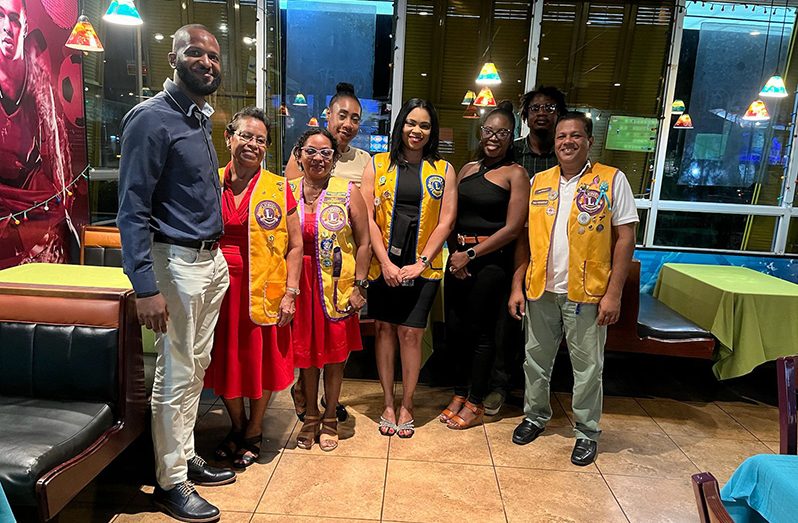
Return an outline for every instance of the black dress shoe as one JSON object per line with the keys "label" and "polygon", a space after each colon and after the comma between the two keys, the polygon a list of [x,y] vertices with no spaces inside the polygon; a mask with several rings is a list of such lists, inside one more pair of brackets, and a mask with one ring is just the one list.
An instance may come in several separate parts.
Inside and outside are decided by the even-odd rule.
{"label": "black dress shoe", "polygon": [[209,466],[200,456],[195,456],[187,462],[188,470],[188,479],[196,485],[207,486],[216,486],[223,485],[235,482],[236,478],[236,474],[233,470]]}
{"label": "black dress shoe", "polygon": [[185,481],[168,490],[164,490],[157,485],[153,494],[154,503],[172,517],[183,522],[194,523],[208,523],[218,521],[220,517],[220,510],[209,503],[199,495],[189,481]]}
{"label": "black dress shoe", "polygon": [[529,420],[525,419],[513,430],[512,442],[518,445],[524,445],[532,442],[543,432],[544,428],[539,427]]}
{"label": "black dress shoe", "polygon": [[585,466],[590,464],[595,460],[597,453],[597,442],[587,439],[577,439],[576,443],[573,450],[571,458],[572,463],[579,466]]}

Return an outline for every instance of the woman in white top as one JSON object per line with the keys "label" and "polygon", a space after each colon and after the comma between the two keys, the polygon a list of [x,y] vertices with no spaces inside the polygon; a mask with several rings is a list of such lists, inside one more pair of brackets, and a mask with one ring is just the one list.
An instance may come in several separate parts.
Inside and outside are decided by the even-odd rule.
{"label": "woman in white top", "polygon": [[[331,98],[328,110],[328,124],[327,128],[337,141],[340,157],[333,170],[332,176],[346,179],[360,186],[363,171],[371,159],[368,152],[358,148],[350,146],[350,142],[357,136],[360,126],[362,107],[359,100],[355,94],[354,88],[350,83],[341,82],[336,85],[336,94]],[[285,174],[287,179],[297,178],[302,175],[297,166],[295,155],[292,154],[286,166]]]}

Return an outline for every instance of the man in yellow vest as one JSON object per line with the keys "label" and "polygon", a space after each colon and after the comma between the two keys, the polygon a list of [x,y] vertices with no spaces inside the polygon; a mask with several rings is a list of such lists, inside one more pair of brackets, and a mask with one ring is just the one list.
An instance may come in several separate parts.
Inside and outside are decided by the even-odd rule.
{"label": "man in yellow vest", "polygon": [[532,183],[528,219],[528,241],[517,241],[516,264],[509,307],[511,314],[518,319],[525,318],[525,417],[513,433],[513,442],[520,445],[530,443],[543,431],[552,414],[550,403],[550,378],[558,349],[565,335],[573,369],[574,379],[572,402],[577,440],[571,458],[572,463],[584,467],[596,458],[603,393],[602,388],[603,356],[607,326],[619,320],[621,293],[633,255],[636,225],[639,220],[631,188],[624,174],[616,168],[588,161],[589,150],[593,143],[591,119],[581,112],[570,112],[560,118],[555,132],[555,150],[559,165],[537,174]]}

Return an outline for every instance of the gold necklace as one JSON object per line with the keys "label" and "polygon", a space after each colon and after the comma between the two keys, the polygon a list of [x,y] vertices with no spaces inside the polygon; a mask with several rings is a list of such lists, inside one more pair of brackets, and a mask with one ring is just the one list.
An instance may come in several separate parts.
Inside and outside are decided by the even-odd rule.
{"label": "gold necklace", "polygon": [[[303,198],[306,204],[313,205],[324,190],[329,180],[329,176],[322,184],[316,185],[309,183],[305,179],[303,182]],[[318,191],[311,200],[305,193],[305,188],[309,188],[314,189]]]}

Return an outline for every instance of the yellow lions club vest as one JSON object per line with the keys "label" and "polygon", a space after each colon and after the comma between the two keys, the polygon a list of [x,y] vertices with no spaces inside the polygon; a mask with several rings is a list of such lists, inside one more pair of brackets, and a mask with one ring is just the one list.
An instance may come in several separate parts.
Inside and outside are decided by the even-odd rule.
{"label": "yellow lions club vest", "polygon": [[[338,321],[350,316],[356,312],[349,307],[349,300],[354,287],[356,261],[355,256],[357,247],[354,240],[349,217],[349,209],[351,185],[349,181],[341,178],[330,177],[327,188],[318,197],[316,211],[316,223],[315,254],[319,274],[320,292],[323,297],[323,307],[326,318],[332,321]],[[291,180],[290,186],[300,207],[300,220],[304,229],[305,212],[302,185],[303,178]]]}
{"label": "yellow lions club vest", "polygon": [[[287,207],[286,179],[262,168],[251,194],[248,223],[249,251],[249,273],[248,277],[250,318],[257,325],[276,325],[278,317],[280,303],[286,291],[287,265],[285,259],[288,247],[288,233],[286,221]],[[224,185],[225,168],[219,168],[219,174]]]}
{"label": "yellow lions club vest", "polygon": [[[433,231],[438,224],[444,190],[447,165],[446,160],[439,160],[431,164],[427,161],[423,161],[420,175],[421,179],[422,197],[420,204],[419,228],[417,232],[416,259],[420,256]],[[390,247],[393,233],[392,224],[398,179],[398,170],[396,166],[391,166],[389,153],[379,153],[373,157],[375,175],[374,188],[375,221],[382,233],[383,243],[387,251]],[[443,273],[443,254],[439,251],[426,269],[421,273],[420,277],[429,280],[441,280]],[[368,278],[375,281],[381,274],[380,262],[373,255]]]}
{"label": "yellow lions club vest", "polygon": [[[568,299],[575,302],[588,303],[598,303],[605,293],[610,279],[612,256],[612,190],[617,168],[595,163],[581,176],[572,205],[568,223],[569,262],[568,271]],[[531,258],[526,275],[526,293],[529,300],[538,300],[545,291],[551,238],[559,206],[560,166],[555,167],[537,174],[533,180],[530,196],[528,227]]]}

